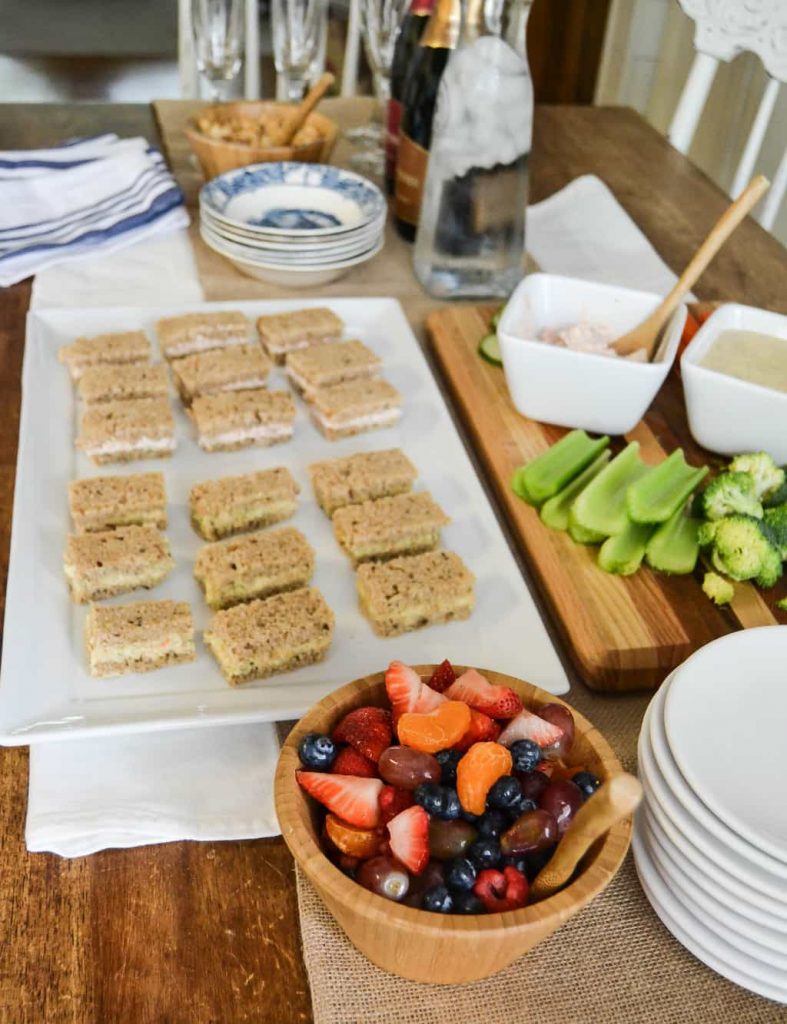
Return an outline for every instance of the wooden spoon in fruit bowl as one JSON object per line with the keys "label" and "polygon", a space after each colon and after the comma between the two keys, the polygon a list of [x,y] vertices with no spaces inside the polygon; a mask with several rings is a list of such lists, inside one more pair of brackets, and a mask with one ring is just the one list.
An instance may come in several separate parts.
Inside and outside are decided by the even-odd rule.
{"label": "wooden spoon in fruit bowl", "polygon": [[593,796],[584,803],[577,812],[550,860],[534,879],[531,889],[532,901],[544,899],[552,895],[569,881],[579,862],[593,843],[615,825],[632,814],[642,799],[642,786],[636,777],[627,773],[620,773],[602,784]]}
{"label": "wooden spoon in fruit bowl", "polygon": [[685,295],[694,285],[726,240],[768,189],[771,182],[760,174],[752,180],[740,195],[725,211],[695,254],[668,295],[648,317],[636,327],[611,343],[611,347],[622,357],[641,349],[645,351],[647,362],[653,358],[662,329]]}
{"label": "wooden spoon in fruit bowl", "polygon": [[334,75],[326,71],[305,95],[296,109],[274,130],[270,132],[272,144],[277,147],[289,145],[295,135],[303,125],[310,114],[334,82]]}

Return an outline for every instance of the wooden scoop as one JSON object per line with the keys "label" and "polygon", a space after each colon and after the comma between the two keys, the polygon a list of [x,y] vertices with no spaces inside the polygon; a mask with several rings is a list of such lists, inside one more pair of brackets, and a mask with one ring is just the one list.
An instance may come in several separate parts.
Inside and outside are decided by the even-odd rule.
{"label": "wooden scoop", "polygon": [[642,788],[638,779],[629,773],[620,773],[603,784],[591,798],[580,808],[556,849],[552,858],[536,877],[531,888],[531,896],[534,901],[549,897],[568,882],[581,859],[594,842],[616,824],[633,813],[642,799]]}
{"label": "wooden scoop", "polygon": [[334,75],[329,72],[325,72],[304,97],[298,106],[277,129],[276,131],[271,133],[272,141],[275,146],[288,146],[295,135],[303,125],[310,114],[334,82]]}
{"label": "wooden scoop", "polygon": [[662,329],[685,295],[694,285],[726,240],[754,206],[771,185],[768,179],[761,175],[754,178],[735,201],[726,210],[697,251],[670,292],[655,310],[639,325],[613,342],[611,346],[620,356],[628,355],[640,349],[646,350],[648,362],[652,359]]}

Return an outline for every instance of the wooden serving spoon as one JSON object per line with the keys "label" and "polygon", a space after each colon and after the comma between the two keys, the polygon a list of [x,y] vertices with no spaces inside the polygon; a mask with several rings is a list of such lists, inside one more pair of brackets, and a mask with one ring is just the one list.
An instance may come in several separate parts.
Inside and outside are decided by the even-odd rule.
{"label": "wooden serving spoon", "polygon": [[641,349],[645,350],[648,361],[652,360],[662,329],[685,295],[693,286],[730,235],[754,206],[770,186],[769,180],[760,174],[752,180],[740,195],[725,211],[696,252],[670,292],[654,311],[639,325],[610,344],[622,357]]}
{"label": "wooden serving spoon", "polygon": [[642,799],[642,788],[638,779],[631,774],[621,773],[602,784],[595,794],[579,809],[556,849],[552,858],[536,877],[531,888],[531,897],[535,901],[549,897],[568,882],[581,859],[594,842],[616,824],[633,813]]}
{"label": "wooden serving spoon", "polygon": [[303,125],[310,114],[334,82],[334,75],[329,72],[325,72],[306,94],[297,107],[280,127],[273,137],[273,145],[278,146],[286,146],[290,144],[294,136]]}

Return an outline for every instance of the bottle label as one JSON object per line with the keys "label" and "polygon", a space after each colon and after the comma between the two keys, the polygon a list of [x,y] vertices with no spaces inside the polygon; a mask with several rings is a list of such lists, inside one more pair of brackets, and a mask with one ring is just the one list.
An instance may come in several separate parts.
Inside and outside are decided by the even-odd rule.
{"label": "bottle label", "polygon": [[400,129],[403,106],[399,100],[391,98],[388,105],[388,116],[385,143],[386,177],[390,181],[394,180],[397,162],[400,137]]}
{"label": "bottle label", "polygon": [[414,226],[418,224],[423,191],[429,155],[428,151],[414,142],[408,135],[401,133],[399,143],[395,183],[395,214],[398,219]]}

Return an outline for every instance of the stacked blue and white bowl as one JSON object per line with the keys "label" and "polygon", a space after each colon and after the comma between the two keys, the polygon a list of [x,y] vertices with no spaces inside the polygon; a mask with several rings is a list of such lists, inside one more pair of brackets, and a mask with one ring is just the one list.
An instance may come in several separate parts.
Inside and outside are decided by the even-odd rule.
{"label": "stacked blue and white bowl", "polygon": [[633,849],[640,882],[657,915],[672,934],[702,962],[740,986],[787,1005],[787,685],[787,626],[771,626],[732,633],[697,651],[664,682],[648,708],[639,741],[639,773],[645,796],[635,824]]}
{"label": "stacked blue and white bowl", "polygon": [[308,287],[328,283],[377,254],[382,249],[387,206],[380,188],[358,174],[328,165],[283,162],[260,164],[233,170],[206,182],[200,193],[200,230],[204,242],[243,272],[264,281],[289,287]]}

